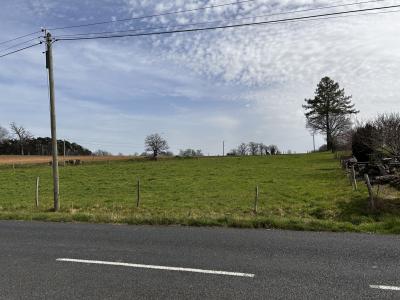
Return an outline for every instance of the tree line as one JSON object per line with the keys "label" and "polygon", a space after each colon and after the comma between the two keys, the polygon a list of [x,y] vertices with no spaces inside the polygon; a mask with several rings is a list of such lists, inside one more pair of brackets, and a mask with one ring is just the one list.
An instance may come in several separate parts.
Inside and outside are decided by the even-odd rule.
{"label": "tree line", "polygon": [[[23,126],[17,125],[14,121],[10,125],[10,130],[0,126],[0,155],[42,155],[46,156],[52,154],[51,138],[47,137],[39,137],[35,138],[32,133]],[[65,140],[58,140],[57,143],[58,149],[58,153],[63,154],[64,152],[64,145],[66,155],[74,156],[79,155],[92,155],[92,152],[78,144]]]}
{"label": "tree line", "polygon": [[230,156],[241,156],[250,155],[254,156],[259,155],[276,155],[281,153],[276,145],[272,145],[272,144],[268,146],[263,143],[251,142],[247,143],[242,143],[236,148],[231,150],[227,155]]}

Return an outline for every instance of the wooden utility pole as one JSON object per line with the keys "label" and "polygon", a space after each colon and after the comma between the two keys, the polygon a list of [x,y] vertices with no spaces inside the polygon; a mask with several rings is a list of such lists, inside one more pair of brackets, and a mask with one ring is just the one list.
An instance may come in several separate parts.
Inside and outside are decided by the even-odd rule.
{"label": "wooden utility pole", "polygon": [[52,37],[50,33],[45,31],[46,35],[46,67],[48,70],[49,85],[50,99],[50,110],[51,126],[52,148],[52,163],[53,179],[54,201],[54,211],[59,211],[59,181],[58,158],[57,136],[56,131],[56,123],[55,100],[55,94],[54,81],[53,66],[52,45],[53,41]]}

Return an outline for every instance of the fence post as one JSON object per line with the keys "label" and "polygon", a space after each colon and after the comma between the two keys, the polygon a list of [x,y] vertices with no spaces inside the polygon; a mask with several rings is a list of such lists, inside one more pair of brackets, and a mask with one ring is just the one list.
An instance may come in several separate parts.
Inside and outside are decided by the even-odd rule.
{"label": "fence post", "polygon": [[357,190],[358,188],[357,184],[355,171],[354,166],[355,165],[352,165],[351,170],[351,176],[352,180],[353,190]]}
{"label": "fence post", "polygon": [[351,174],[351,170],[347,165],[346,167],[346,172],[350,185],[353,186],[353,183]]}
{"label": "fence post", "polygon": [[254,209],[254,213],[257,213],[258,211],[258,204],[259,192],[259,188],[257,184],[255,191],[255,196]]}
{"label": "fence post", "polygon": [[36,182],[36,206],[38,209],[39,205],[39,189],[40,177],[37,177]]}
{"label": "fence post", "polygon": [[370,182],[370,180],[368,174],[364,174],[364,176],[368,190],[369,195],[370,203],[371,208],[374,210],[376,209],[376,207],[373,194],[372,186]]}
{"label": "fence post", "polygon": [[139,207],[140,203],[140,178],[138,178],[137,181],[137,200],[136,207]]}

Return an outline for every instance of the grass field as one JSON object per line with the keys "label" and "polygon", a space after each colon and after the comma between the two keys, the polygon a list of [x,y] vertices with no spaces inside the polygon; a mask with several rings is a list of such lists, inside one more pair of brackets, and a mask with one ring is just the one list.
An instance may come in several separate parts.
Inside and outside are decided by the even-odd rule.
{"label": "grass field", "polygon": [[[51,167],[44,165],[17,165],[14,170],[10,165],[0,165],[0,219],[7,219],[100,222],[139,224],[173,224],[294,229],[299,230],[359,231],[364,232],[400,233],[400,196],[395,192],[381,189],[380,195],[384,195],[379,212],[373,212],[368,209],[368,195],[364,184],[359,183],[359,190],[354,192],[338,162],[329,152],[316,154],[274,156],[264,157],[231,157],[191,159],[174,158],[157,161],[135,160],[99,162],[87,163],[81,166],[60,167],[60,192],[61,210],[57,213],[51,212],[52,196]],[[40,207],[35,209],[35,179],[40,176]],[[259,210],[256,215],[253,211],[253,207],[256,184],[260,187]],[[140,177],[141,183],[141,205],[136,209],[136,180]]]}

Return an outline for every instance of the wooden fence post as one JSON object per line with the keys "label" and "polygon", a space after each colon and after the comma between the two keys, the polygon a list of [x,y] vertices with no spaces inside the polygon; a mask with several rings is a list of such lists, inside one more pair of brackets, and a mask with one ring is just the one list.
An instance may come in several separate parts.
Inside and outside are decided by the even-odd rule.
{"label": "wooden fence post", "polygon": [[357,184],[355,171],[354,166],[354,164],[351,168],[351,174],[352,182],[353,190],[357,190],[358,188]]}
{"label": "wooden fence post", "polygon": [[258,211],[258,204],[259,192],[259,188],[257,184],[255,191],[255,196],[254,209],[254,213],[257,213]]}
{"label": "wooden fence post", "polygon": [[372,186],[370,182],[370,180],[368,174],[364,174],[364,176],[368,190],[369,195],[370,203],[371,208],[374,210],[376,209],[376,207],[373,194]]}
{"label": "wooden fence post", "polygon": [[351,169],[347,167],[346,166],[346,170],[347,176],[349,180],[350,185],[353,186],[353,182],[352,178]]}
{"label": "wooden fence post", "polygon": [[137,183],[137,200],[136,207],[139,207],[140,203],[140,178],[138,178]]}
{"label": "wooden fence post", "polygon": [[36,202],[36,206],[38,209],[39,205],[39,189],[40,177],[37,177],[36,182],[36,199],[35,197]]}

